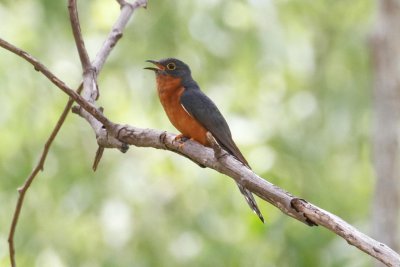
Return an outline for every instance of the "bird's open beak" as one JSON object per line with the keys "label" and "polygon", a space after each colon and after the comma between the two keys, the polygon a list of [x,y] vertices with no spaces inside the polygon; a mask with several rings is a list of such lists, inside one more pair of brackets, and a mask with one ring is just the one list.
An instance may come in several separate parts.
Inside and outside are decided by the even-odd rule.
{"label": "bird's open beak", "polygon": [[157,66],[157,68],[153,67],[145,67],[144,69],[152,70],[158,72],[156,71],[161,71],[165,69],[166,68],[157,61],[151,60],[146,60],[146,62],[149,62]]}

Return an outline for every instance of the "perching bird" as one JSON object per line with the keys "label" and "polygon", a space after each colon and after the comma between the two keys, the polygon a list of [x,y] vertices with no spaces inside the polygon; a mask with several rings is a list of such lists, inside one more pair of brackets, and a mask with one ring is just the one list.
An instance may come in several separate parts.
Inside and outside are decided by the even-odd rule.
{"label": "perching bird", "polygon": [[[212,100],[203,93],[197,83],[193,80],[189,66],[180,60],[173,58],[168,58],[157,61],[151,60],[146,61],[152,63],[158,68],[150,67],[144,68],[155,71],[157,88],[160,101],[170,121],[181,133],[180,137],[184,137],[192,139],[206,146],[211,147],[206,136],[207,130],[211,133],[220,146],[242,163],[250,169],[250,166],[232,139],[231,131],[226,121]],[[237,184],[240,190],[249,205],[264,223],[264,219],[251,192],[238,183]]]}

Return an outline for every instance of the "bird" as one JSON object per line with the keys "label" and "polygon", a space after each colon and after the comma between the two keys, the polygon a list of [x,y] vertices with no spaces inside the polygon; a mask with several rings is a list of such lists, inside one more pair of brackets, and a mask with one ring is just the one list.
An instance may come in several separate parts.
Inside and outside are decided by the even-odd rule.
{"label": "bird", "polygon": [[[198,84],[192,77],[190,68],[187,64],[180,60],[175,58],[168,58],[159,60],[147,60],[146,62],[152,63],[156,67],[146,67],[145,69],[155,71],[158,96],[167,116],[172,124],[181,134],[176,137],[175,140],[179,139],[184,140],[190,139],[196,141],[204,146],[211,147],[206,135],[209,131],[220,146],[249,169],[251,169],[249,164],[233,140],[231,132],[227,122],[213,101],[205,94],[201,90]],[[241,184],[237,182],[238,188],[245,198],[250,207],[264,224],[264,219],[251,192]]]}

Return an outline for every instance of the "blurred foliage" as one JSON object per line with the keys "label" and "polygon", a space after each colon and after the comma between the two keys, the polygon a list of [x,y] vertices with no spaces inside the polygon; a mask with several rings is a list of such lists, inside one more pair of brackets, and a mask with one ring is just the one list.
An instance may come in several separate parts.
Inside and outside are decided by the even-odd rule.
{"label": "blurred foliage", "polygon": [[[175,56],[190,64],[194,77],[203,89],[218,105],[229,122],[236,141],[257,173],[271,182],[336,214],[364,231],[369,232],[371,192],[373,187],[370,135],[371,113],[371,76],[367,41],[373,18],[374,7],[371,1],[249,0],[233,0],[157,1],[149,0],[148,8],[137,12],[99,77],[101,93],[99,104],[105,108],[105,113],[112,121],[176,132],[167,119],[157,99],[153,73],[144,70],[146,60]],[[167,152],[133,147],[125,155],[113,150],[107,150],[97,172],[90,171],[96,147],[94,135],[87,123],[75,115],[70,115],[50,151],[44,172],[40,174],[28,192],[16,234],[17,260],[21,266],[53,267],[70,266],[94,267],[130,266],[371,266],[374,260],[350,246],[343,240],[321,228],[310,228],[288,217],[264,202],[258,201],[267,221],[263,226],[248,207],[232,180],[211,170],[201,168],[184,158]],[[0,48],[0,204],[0,266],[8,266],[7,236],[17,196],[16,188],[22,184],[37,161],[42,147],[68,98],[24,61]],[[76,87],[80,80],[81,70],[68,19],[67,1],[39,0],[0,0],[0,36],[35,55],[71,87]],[[90,54],[93,58],[120,11],[116,1],[93,0],[78,1],[83,33]]]}

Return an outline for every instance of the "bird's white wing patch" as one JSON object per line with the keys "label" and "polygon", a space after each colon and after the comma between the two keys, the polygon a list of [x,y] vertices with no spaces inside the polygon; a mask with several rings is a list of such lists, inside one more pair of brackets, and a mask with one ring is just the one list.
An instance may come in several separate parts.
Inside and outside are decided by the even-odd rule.
{"label": "bird's white wing patch", "polygon": [[181,104],[182,107],[189,116],[193,118],[193,116],[188,112],[184,106],[184,105]]}

